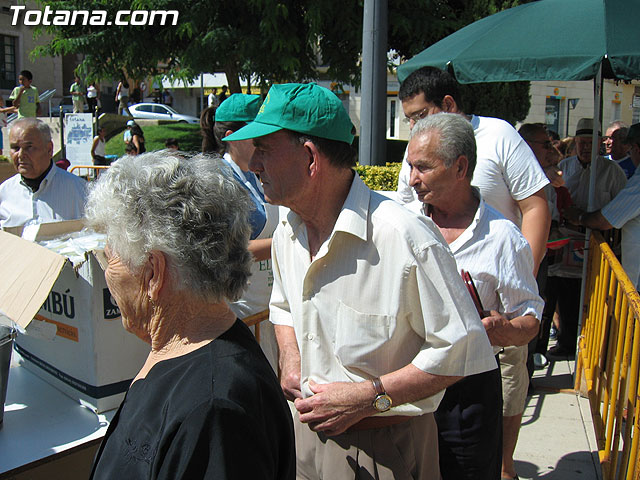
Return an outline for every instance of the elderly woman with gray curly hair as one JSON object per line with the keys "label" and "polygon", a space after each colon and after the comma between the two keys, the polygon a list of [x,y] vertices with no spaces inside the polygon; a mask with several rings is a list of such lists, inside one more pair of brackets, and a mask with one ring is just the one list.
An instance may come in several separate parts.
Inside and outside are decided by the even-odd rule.
{"label": "elderly woman with gray curly hair", "polygon": [[224,300],[235,300],[241,295],[248,280],[251,258],[247,248],[250,231],[248,216],[250,202],[242,188],[223,174],[219,158],[201,155],[187,158],[164,151],[120,159],[98,179],[91,190],[86,211],[89,226],[107,234],[107,284],[121,311],[124,328],[151,345],[151,351],[109,427],[95,460],[92,479],[292,479],[295,475],[295,455],[291,415],[274,374],[249,329],[232,314]]}

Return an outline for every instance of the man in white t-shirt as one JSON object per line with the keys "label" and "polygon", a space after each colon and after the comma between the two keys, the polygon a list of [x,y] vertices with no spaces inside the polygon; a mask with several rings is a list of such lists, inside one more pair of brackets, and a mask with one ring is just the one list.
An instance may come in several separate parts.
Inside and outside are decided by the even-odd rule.
{"label": "man in white t-shirt", "polygon": [[[518,226],[532,248],[534,259],[534,270],[536,271],[546,251],[546,244],[550,223],[550,218],[544,188],[549,182],[531,150],[511,125],[500,119],[472,115],[467,117],[473,126],[478,150],[478,161],[472,182],[479,190],[486,202]],[[399,95],[404,113],[411,127],[418,120],[434,113],[446,112],[464,115],[456,81],[450,74],[434,67],[423,67],[410,74],[401,84]],[[404,159],[398,182],[398,198],[404,203],[414,200],[414,194],[408,183],[410,170]]]}

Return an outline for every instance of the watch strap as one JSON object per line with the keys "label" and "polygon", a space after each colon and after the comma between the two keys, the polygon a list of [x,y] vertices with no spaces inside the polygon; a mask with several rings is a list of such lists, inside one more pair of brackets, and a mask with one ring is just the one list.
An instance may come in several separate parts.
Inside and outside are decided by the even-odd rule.
{"label": "watch strap", "polygon": [[376,395],[383,395],[386,393],[383,386],[380,377],[376,377],[371,380],[374,388],[376,392]]}

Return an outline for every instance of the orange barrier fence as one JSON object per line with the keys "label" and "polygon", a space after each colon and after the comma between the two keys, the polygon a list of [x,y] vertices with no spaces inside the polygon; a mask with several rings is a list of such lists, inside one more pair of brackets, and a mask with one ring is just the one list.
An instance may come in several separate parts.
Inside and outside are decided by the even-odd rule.
{"label": "orange barrier fence", "polygon": [[640,459],[638,455],[640,435],[640,417],[638,413],[640,394],[639,376],[640,356],[640,296],[607,243],[599,233],[593,232],[591,238],[587,274],[583,322],[578,348],[575,389],[586,389],[591,409],[604,480],[615,479],[640,480]]}

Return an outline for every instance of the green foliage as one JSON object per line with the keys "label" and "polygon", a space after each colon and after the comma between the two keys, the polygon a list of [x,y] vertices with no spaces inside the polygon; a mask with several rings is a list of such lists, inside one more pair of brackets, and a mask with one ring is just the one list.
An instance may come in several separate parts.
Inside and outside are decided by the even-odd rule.
{"label": "green foliage", "polygon": [[0,156],[0,163],[2,162],[6,162],[8,163],[12,161],[6,156],[2,155],[1,155]]}
{"label": "green foliage", "polygon": [[355,170],[362,179],[365,184],[370,188],[374,190],[393,191],[397,190],[397,182],[402,163],[386,163],[386,166],[371,166],[358,164],[355,168]]}
{"label": "green foliage", "polygon": [[524,120],[529,112],[530,106],[529,82],[500,82],[496,83],[484,83],[460,85],[460,91],[465,112],[485,116],[495,117],[503,119],[514,125],[519,121]]}

